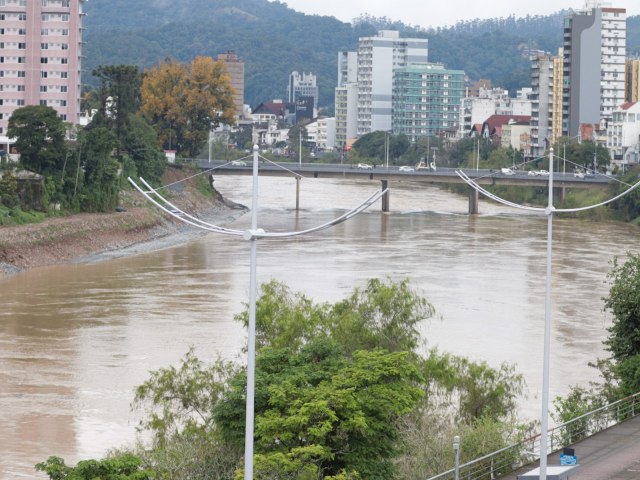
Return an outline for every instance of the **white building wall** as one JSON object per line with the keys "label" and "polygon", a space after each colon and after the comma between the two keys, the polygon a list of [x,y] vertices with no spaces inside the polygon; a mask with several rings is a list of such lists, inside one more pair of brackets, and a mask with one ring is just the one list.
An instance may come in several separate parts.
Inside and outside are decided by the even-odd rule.
{"label": "white building wall", "polygon": [[[624,163],[630,164],[637,162],[637,153],[640,149],[640,103],[636,103],[626,109],[619,107],[612,112],[612,118],[607,130],[607,146],[612,156],[612,163],[620,165]],[[632,161],[625,162],[631,153],[634,153]]]}

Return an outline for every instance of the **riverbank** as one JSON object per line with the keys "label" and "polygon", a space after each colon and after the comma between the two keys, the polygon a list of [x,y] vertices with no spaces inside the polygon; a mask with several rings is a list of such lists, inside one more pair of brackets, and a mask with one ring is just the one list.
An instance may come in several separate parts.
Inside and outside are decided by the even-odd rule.
{"label": "riverbank", "polygon": [[[0,276],[16,273],[36,267],[65,263],[88,263],[142,253],[181,244],[206,233],[172,218],[153,206],[137,191],[122,192],[121,201],[124,211],[108,213],[87,213],[47,219],[39,223],[0,228]],[[171,190],[172,202],[194,215],[220,225],[228,224],[244,213],[246,208],[227,201],[218,194],[205,195],[197,189],[196,181],[190,180]],[[163,183],[170,183],[182,177],[183,173],[169,169],[166,174]]]}

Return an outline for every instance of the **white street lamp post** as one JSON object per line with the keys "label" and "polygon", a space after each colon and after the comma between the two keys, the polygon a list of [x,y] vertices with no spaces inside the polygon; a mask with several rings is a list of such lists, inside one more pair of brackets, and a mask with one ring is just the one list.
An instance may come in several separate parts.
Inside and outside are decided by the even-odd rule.
{"label": "white street lamp post", "polygon": [[624,196],[633,190],[640,186],[640,181],[630,187],[619,195],[598,204],[584,207],[569,209],[556,209],[553,205],[553,148],[550,148],[549,161],[548,204],[546,208],[531,207],[514,203],[503,199],[488,191],[469,178],[465,173],[459,170],[455,172],[469,185],[486,196],[498,202],[515,208],[544,213],[547,217],[547,244],[546,267],[545,305],[543,368],[543,386],[541,414],[540,459],[540,480],[546,480],[547,466],[548,442],[549,373],[550,369],[551,305],[552,271],[552,226],[554,213],[561,212],[571,213],[589,210],[612,202]]}
{"label": "white street lamp post", "polygon": [[454,480],[459,480],[459,457],[460,441],[460,437],[458,436],[454,436],[453,445],[454,451],[455,453]]}
{"label": "white street lamp post", "polygon": [[[145,190],[129,177],[129,182],[152,203],[168,214],[185,223],[207,231],[234,236],[240,236],[251,242],[250,253],[250,291],[247,351],[247,379],[246,402],[245,435],[244,480],[253,480],[254,427],[255,407],[254,403],[255,395],[255,341],[256,319],[257,283],[256,277],[257,263],[257,240],[263,238],[285,238],[303,235],[326,229],[348,220],[366,209],[387,193],[388,189],[375,193],[357,207],[327,223],[304,230],[291,232],[267,232],[257,227],[258,195],[258,152],[259,148],[256,144],[253,148],[253,177],[251,226],[249,230],[245,231],[218,226],[204,221],[192,216],[178,208],[147,183],[144,179],[139,178]],[[207,173],[221,167],[217,167],[202,173]]]}

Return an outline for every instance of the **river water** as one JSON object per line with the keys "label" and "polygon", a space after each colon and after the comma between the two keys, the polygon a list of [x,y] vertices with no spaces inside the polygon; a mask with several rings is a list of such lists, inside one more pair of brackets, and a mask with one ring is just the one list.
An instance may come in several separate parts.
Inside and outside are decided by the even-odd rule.
{"label": "river water", "polygon": [[[129,411],[134,387],[147,379],[149,371],[176,363],[192,345],[200,358],[211,361],[218,355],[244,362],[241,352],[246,334],[233,317],[249,299],[249,243],[241,240],[210,234],[182,246],[95,264],[53,266],[22,273],[0,281],[3,303],[0,318],[0,479],[35,478],[33,465],[55,454],[70,462],[103,456],[108,448],[134,443],[137,413]],[[336,301],[374,277],[406,278],[435,305],[436,317],[426,320],[422,327],[428,346],[497,365],[512,362],[527,381],[529,393],[521,403],[522,418],[539,418],[542,372],[547,218],[480,201],[480,216],[467,216],[467,199],[436,188],[407,183],[392,185],[391,214],[380,213],[380,204],[353,219],[324,232],[293,240],[261,241],[258,246],[258,282],[277,279],[319,301]],[[607,292],[606,276],[613,255],[622,255],[636,244],[637,229],[627,225],[583,222],[554,218],[553,325],[551,344],[551,398],[567,392],[570,384],[585,384],[598,376],[586,363],[604,355],[601,344],[611,319],[602,311],[602,298]],[[302,229],[328,221],[359,203],[380,186],[375,182],[304,179],[301,186],[301,211],[295,212],[295,181],[266,177],[260,180],[259,226],[271,230]],[[230,199],[250,206],[250,178],[217,177],[215,186]],[[243,230],[251,224],[247,214],[232,225]]]}

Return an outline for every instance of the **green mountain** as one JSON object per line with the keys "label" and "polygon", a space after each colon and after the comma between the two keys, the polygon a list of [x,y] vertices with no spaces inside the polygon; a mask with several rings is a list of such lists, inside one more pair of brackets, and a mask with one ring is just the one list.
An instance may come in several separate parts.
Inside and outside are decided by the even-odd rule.
{"label": "green mountain", "polygon": [[[253,106],[274,98],[284,98],[289,74],[294,70],[315,73],[320,87],[320,105],[333,105],[333,88],[337,80],[337,51],[357,49],[358,37],[374,35],[379,29],[398,29],[403,35],[429,39],[429,57],[431,61],[444,63],[449,68],[464,70],[471,79],[488,78],[496,85],[512,90],[529,84],[529,63],[527,57],[529,48],[555,52],[562,42],[562,11],[554,15],[461,22],[452,27],[427,30],[382,18],[362,16],[351,25],[330,17],[301,14],[280,1],[254,0],[92,0],[85,4],[85,18],[84,83],[91,85],[97,84],[90,73],[97,65],[114,64],[134,64],[143,68],[151,66],[168,57],[187,62],[197,55],[213,56],[232,50],[245,61],[245,102]],[[628,43],[630,52],[640,55],[640,15],[628,19]]]}

